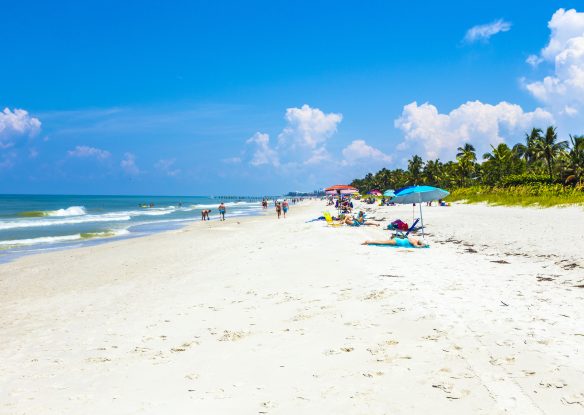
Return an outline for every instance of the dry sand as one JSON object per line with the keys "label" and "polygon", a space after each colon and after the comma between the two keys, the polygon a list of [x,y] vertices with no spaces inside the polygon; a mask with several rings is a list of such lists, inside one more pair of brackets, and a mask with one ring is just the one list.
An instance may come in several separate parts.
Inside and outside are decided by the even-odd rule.
{"label": "dry sand", "polygon": [[[131,240],[22,258],[0,266],[0,414],[497,414],[584,414],[584,212],[580,208],[534,209],[457,205],[447,208],[429,207],[424,212],[431,248],[415,250],[358,245],[361,241],[389,234],[377,228],[330,228],[322,222],[304,223],[307,219],[319,216],[324,203],[314,202],[292,207],[288,219],[278,221],[273,215],[194,224],[184,229]],[[411,222],[411,207],[383,207],[368,211],[370,219],[402,219]]]}

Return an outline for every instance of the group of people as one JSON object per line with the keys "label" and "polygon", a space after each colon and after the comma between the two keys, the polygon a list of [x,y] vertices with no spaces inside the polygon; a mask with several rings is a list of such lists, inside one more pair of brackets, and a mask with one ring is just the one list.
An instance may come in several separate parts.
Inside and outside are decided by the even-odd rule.
{"label": "group of people", "polygon": [[[274,204],[278,219],[282,216],[286,219],[286,215],[289,209],[289,203],[287,199],[285,199],[281,202],[275,199]],[[222,201],[218,207],[219,217],[220,221],[225,221],[226,207]],[[210,209],[206,209],[201,211],[201,218],[203,221],[210,220],[209,215],[211,211]],[[268,202],[265,198],[262,202],[262,208],[267,209]]]}
{"label": "group of people", "polygon": [[[422,239],[411,236],[401,237],[395,232],[389,239],[373,240],[367,240],[362,243],[362,245],[393,246],[411,248],[426,248],[430,246]],[[330,224],[335,225],[362,226],[374,226],[379,227],[380,225],[375,223],[367,222],[366,223],[364,211],[359,211],[358,215],[342,214],[337,218],[329,218]],[[339,202],[337,199],[337,207]]]}

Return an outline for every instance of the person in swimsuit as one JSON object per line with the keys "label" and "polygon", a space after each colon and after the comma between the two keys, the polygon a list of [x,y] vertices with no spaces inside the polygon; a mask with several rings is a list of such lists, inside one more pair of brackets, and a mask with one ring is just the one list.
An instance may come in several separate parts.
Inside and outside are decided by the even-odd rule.
{"label": "person in swimsuit", "polygon": [[358,216],[356,217],[355,217],[351,215],[345,215],[343,222],[347,225],[352,226],[375,226],[379,227],[380,225],[378,224],[365,222],[365,220],[363,212],[360,212]]}
{"label": "person in swimsuit", "polygon": [[280,202],[278,200],[275,205],[275,207],[278,219],[280,219],[282,207]]}
{"label": "person in swimsuit", "polygon": [[287,200],[284,200],[282,204],[283,215],[285,219],[286,218],[286,214],[289,208],[289,204],[288,204]]}
{"label": "person in swimsuit", "polygon": [[221,203],[218,207],[219,212],[220,216],[220,220],[224,221],[225,219],[226,208],[223,202],[221,202]]}
{"label": "person in swimsuit", "polygon": [[397,238],[393,237],[388,240],[368,240],[363,242],[362,245],[388,245],[409,248],[425,248],[430,246],[426,242],[420,239],[409,236],[407,239],[403,238]]}

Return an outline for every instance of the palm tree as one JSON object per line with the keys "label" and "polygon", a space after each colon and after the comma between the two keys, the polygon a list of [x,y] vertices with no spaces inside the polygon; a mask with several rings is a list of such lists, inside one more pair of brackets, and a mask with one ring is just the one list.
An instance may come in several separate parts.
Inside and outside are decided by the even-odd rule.
{"label": "palm tree", "polygon": [[507,173],[509,173],[509,168],[512,162],[513,153],[506,143],[501,143],[496,147],[491,145],[492,151],[483,154],[483,159],[487,161],[484,164],[485,173],[490,176],[494,176],[494,182],[498,181]]}
{"label": "palm tree", "polygon": [[572,145],[569,153],[570,167],[571,173],[579,180],[584,174],[584,136],[574,136],[570,135],[570,140]]}
{"label": "palm tree", "polygon": [[525,144],[518,143],[513,147],[513,151],[520,159],[524,159],[528,165],[535,161],[536,152],[535,148],[535,144],[542,138],[542,130],[538,128],[533,128],[529,134],[525,134]]}
{"label": "palm tree", "polygon": [[417,184],[417,183],[421,177],[422,168],[424,163],[421,157],[417,155],[414,155],[411,160],[408,161],[408,171],[411,181],[412,179],[413,184]]}
{"label": "palm tree", "polygon": [[460,159],[467,159],[473,162],[476,161],[476,155],[475,151],[476,151],[473,145],[469,143],[465,143],[464,146],[456,148],[458,152],[455,158]]}
{"label": "palm tree", "polygon": [[475,149],[473,145],[469,143],[465,143],[464,146],[456,148],[458,152],[456,156],[458,163],[458,169],[460,173],[461,179],[460,181],[461,185],[465,185],[467,180],[475,169],[476,156]]}
{"label": "palm tree", "polygon": [[431,160],[427,161],[423,169],[423,175],[426,183],[432,185],[439,186],[440,177],[442,172],[442,164],[439,159]]}
{"label": "palm tree", "polygon": [[556,127],[550,126],[546,130],[545,135],[539,138],[535,144],[534,148],[538,157],[545,159],[548,169],[550,180],[553,179],[552,171],[554,160],[558,155],[568,147],[567,141],[558,142]]}

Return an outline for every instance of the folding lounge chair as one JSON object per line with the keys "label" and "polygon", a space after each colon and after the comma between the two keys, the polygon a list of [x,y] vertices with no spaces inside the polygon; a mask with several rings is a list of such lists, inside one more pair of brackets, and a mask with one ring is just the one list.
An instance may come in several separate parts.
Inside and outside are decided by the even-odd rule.
{"label": "folding lounge chair", "polygon": [[396,229],[394,232],[395,237],[403,238],[407,238],[411,232],[421,229],[421,227],[416,227],[417,223],[421,220],[418,217],[411,226],[406,232]]}
{"label": "folding lounge chair", "polygon": [[342,223],[334,223],[334,222],[329,212],[323,212],[323,216],[324,216],[326,221],[329,226],[342,226]]}

